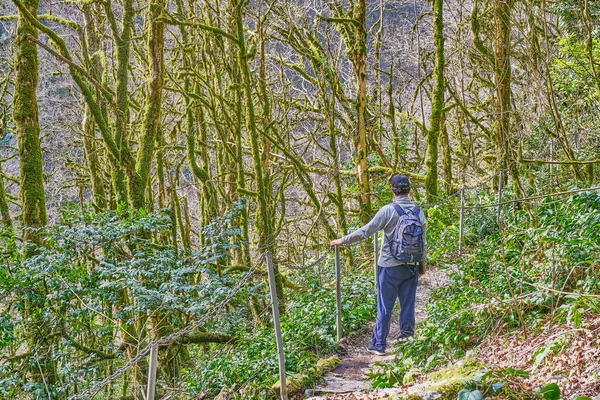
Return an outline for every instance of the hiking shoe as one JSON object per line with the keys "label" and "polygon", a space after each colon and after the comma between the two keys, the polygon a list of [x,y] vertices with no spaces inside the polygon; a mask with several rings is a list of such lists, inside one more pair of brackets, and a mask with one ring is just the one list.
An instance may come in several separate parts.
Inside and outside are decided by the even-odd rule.
{"label": "hiking shoe", "polygon": [[380,356],[385,356],[386,354],[386,352],[381,350],[376,349],[374,346],[371,345],[367,347],[367,351],[375,355]]}

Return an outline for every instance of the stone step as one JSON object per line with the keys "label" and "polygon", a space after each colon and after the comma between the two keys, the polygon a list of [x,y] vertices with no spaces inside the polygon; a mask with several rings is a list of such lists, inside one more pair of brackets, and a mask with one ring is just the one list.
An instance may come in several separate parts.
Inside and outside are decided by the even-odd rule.
{"label": "stone step", "polygon": [[349,380],[342,377],[330,376],[325,378],[325,384],[320,385],[313,389],[315,394],[328,394],[357,392],[365,390],[369,390],[371,386],[369,381],[359,380]]}

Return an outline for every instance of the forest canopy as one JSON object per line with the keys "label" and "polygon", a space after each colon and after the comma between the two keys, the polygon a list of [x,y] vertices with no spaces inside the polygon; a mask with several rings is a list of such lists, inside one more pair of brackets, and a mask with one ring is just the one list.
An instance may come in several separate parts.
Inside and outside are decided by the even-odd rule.
{"label": "forest canopy", "polygon": [[[0,398],[64,399],[81,392],[115,372],[149,343],[201,320],[190,332],[161,346],[158,357],[163,388],[177,388],[180,396],[213,395],[233,385],[240,398],[268,398],[277,373],[264,253],[273,253],[277,298],[290,345],[288,367],[298,373],[335,349],[331,256],[318,257],[329,250],[329,242],[368,222],[381,206],[391,201],[387,180],[395,173],[407,174],[413,185],[411,196],[425,208],[432,227],[430,264],[457,259],[457,210],[435,208],[449,199],[458,202],[462,187],[482,188],[466,201],[507,201],[506,210],[534,228],[550,221],[527,199],[557,192],[598,186],[600,157],[600,3],[588,0],[284,0],[64,0],[60,1],[4,0],[0,8]],[[373,318],[372,285],[368,271],[373,250],[368,246],[342,249],[345,274],[350,277],[344,298],[344,330],[355,331]],[[141,398],[149,365],[142,360],[99,391],[101,398]],[[502,231],[501,219],[483,211],[467,223],[466,247]],[[304,265],[319,258],[327,266],[308,274],[287,267],[291,264]],[[597,266],[593,254],[580,258],[568,259]],[[581,214],[597,215],[581,204]]]}

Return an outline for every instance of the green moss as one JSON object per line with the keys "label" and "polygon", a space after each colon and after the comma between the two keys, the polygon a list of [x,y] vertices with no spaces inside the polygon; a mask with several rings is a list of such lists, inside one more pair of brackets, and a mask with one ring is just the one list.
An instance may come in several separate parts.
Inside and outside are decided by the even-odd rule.
{"label": "green moss", "polygon": [[147,46],[148,53],[151,59],[149,73],[147,81],[148,95],[143,114],[142,131],[139,141],[139,145],[135,165],[135,173],[130,179],[130,189],[129,196],[132,207],[136,209],[144,208],[146,204],[146,188],[149,182],[151,166],[154,155],[156,138],[160,123],[163,82],[164,58],[164,34],[165,24],[162,17],[165,4],[163,0],[156,0],[151,2],[148,10],[150,19]]}
{"label": "green moss", "polygon": [[422,400],[422,397],[418,395],[412,394],[402,394],[400,395],[395,395],[386,397],[383,399],[390,400]]}
{"label": "green moss", "polygon": [[[37,38],[37,30],[20,11],[18,20],[16,41],[17,47],[16,63],[17,71],[14,90],[13,115],[18,141],[21,172],[20,177],[22,218],[23,226],[28,227],[41,227],[47,223],[40,138],[40,132],[36,92],[38,83],[38,65],[36,44],[27,39],[30,36]],[[36,13],[38,5],[37,0],[23,1],[23,5],[29,12]],[[23,234],[25,240],[39,242],[40,238],[35,233],[26,230]]]}
{"label": "green moss", "polygon": [[443,14],[443,4],[442,0],[435,0],[433,4],[434,23],[435,63],[433,76],[434,78],[434,87],[432,95],[432,110],[430,118],[430,128],[427,137],[426,163],[427,171],[425,186],[428,202],[434,202],[438,194],[438,138],[440,133],[443,115],[444,99],[444,65],[445,61],[444,57]]}
{"label": "green moss", "polygon": [[461,381],[473,378],[477,372],[481,371],[486,366],[472,359],[465,359],[465,360],[449,367],[431,373],[427,376],[429,380],[433,381],[452,380],[459,380]]}
{"label": "green moss", "polygon": [[[291,394],[299,392],[311,383],[316,378],[320,378],[333,369],[341,360],[335,356],[318,360],[315,366],[311,368],[305,373],[292,375],[286,379],[286,386],[288,394]],[[273,392],[278,396],[280,396],[281,386],[281,382],[277,381],[272,387]]]}
{"label": "green moss", "polygon": [[428,374],[427,379],[435,384],[428,390],[439,392],[443,395],[441,399],[450,399],[456,398],[456,394],[464,387],[464,383],[473,380],[476,374],[486,367],[473,359],[466,359],[449,367]]}
{"label": "green moss", "polygon": [[[439,400],[455,400],[462,389],[478,389],[484,392],[491,393],[495,396],[501,396],[501,398],[518,400],[530,398],[532,394],[516,390],[507,383],[499,391],[492,391],[491,384],[499,382],[508,382],[514,378],[514,375],[500,370],[490,370],[484,365],[472,359],[468,358],[449,367],[431,373],[427,375],[427,381],[432,384],[426,388],[426,392],[436,392],[440,395]],[[405,398],[420,398],[418,397],[402,397]]]}
{"label": "green moss", "polygon": [[317,373],[322,374],[324,374],[333,369],[336,365],[340,363],[341,360],[337,357],[333,356],[325,359],[320,359],[316,364],[315,368]]}
{"label": "green moss", "polygon": [[458,393],[465,387],[464,382],[458,382],[446,386],[440,389],[439,390],[440,396],[437,400],[454,400],[458,398]]}

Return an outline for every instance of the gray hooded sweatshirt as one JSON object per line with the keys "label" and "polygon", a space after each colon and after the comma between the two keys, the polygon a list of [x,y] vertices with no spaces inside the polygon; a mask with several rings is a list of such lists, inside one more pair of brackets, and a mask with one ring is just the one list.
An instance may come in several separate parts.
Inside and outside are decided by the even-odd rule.
{"label": "gray hooded sweatshirt", "polygon": [[[381,249],[378,264],[381,267],[392,267],[405,264],[392,257],[387,238],[391,236],[398,220],[399,216],[392,204],[388,204],[380,209],[372,220],[364,226],[342,238],[342,245],[353,245],[371,236],[379,230],[383,230],[383,235],[380,246]],[[408,211],[415,207],[415,204],[411,202],[408,196],[397,196],[393,201]],[[426,244],[425,226],[426,222],[422,209],[417,217],[424,228],[423,242],[424,240],[424,258],[425,260]]]}

